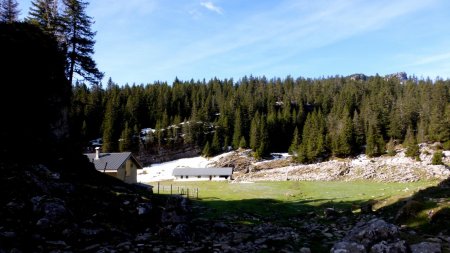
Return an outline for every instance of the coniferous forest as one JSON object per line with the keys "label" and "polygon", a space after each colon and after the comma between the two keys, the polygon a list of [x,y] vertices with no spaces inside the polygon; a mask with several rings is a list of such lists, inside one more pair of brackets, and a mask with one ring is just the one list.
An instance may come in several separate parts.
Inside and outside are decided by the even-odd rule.
{"label": "coniferous forest", "polygon": [[[290,152],[298,162],[307,163],[330,157],[347,157],[363,152],[370,156],[384,155],[393,145],[427,142],[441,142],[447,149],[450,144],[450,80],[410,78],[406,80],[392,76],[382,77],[378,75],[374,76],[353,75],[348,77],[340,76],[316,79],[286,77],[269,79],[262,77],[245,76],[237,81],[213,79],[208,81],[182,81],[177,79],[171,84],[159,82],[145,85],[128,85],[120,86],[109,79],[106,86],[77,84],[73,88],[73,98],[71,116],[74,133],[84,143],[102,136],[104,151],[138,150],[153,147],[175,148],[181,144],[195,145],[203,150],[204,155],[210,156],[231,148],[251,148],[257,158],[265,157],[271,152]],[[144,128],[152,128],[152,131],[140,132]]]}
{"label": "coniferous forest", "polygon": [[[40,1],[33,1],[28,17],[24,21],[39,28],[57,42],[59,49],[65,57],[65,73],[73,92],[70,110],[71,136],[83,146],[87,146],[90,140],[102,138],[104,151],[109,152],[130,150],[136,152],[140,150],[166,148],[176,149],[182,145],[195,146],[207,156],[215,155],[231,148],[251,148],[256,158],[266,157],[270,152],[290,152],[297,162],[308,163],[331,157],[347,157],[363,152],[370,156],[377,156],[391,152],[397,143],[409,148],[409,156],[415,156],[418,142],[441,142],[445,148],[450,148],[450,80],[409,77],[405,74],[382,76],[366,76],[361,73],[346,77],[340,76],[313,79],[300,77],[273,78],[245,76],[237,80],[230,79],[194,80],[184,81],[177,78],[172,83],[160,82],[143,85],[117,85],[110,77],[104,88],[100,81],[103,76],[92,57],[94,52],[95,32],[90,29],[94,20],[85,13],[88,2],[73,0],[62,1],[63,8],[58,8],[57,1]],[[18,4],[14,1],[3,1],[0,18],[0,22],[12,25],[18,21]],[[83,81],[76,81],[80,76]]]}

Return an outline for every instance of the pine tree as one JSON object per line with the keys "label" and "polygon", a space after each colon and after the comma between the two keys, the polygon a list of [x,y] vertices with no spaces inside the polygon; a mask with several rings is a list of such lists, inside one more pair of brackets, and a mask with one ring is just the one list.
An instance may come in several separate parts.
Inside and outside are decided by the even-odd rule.
{"label": "pine tree", "polygon": [[308,158],[307,160],[305,145],[300,145],[298,146],[297,155],[293,157],[295,161],[300,163],[304,163],[308,162]]}
{"label": "pine tree", "polygon": [[302,137],[302,142],[300,148],[301,155],[306,157],[306,162],[312,162],[316,160],[325,154],[326,145],[325,140],[325,121],[322,112],[319,110],[308,114],[303,130]]}
{"label": "pine tree", "polygon": [[11,23],[19,21],[19,16],[20,12],[18,9],[18,4],[16,0],[2,0],[0,3],[0,22],[9,23]]}
{"label": "pine tree", "polygon": [[211,149],[209,142],[210,141],[207,141],[204,147],[202,152],[203,156],[207,157],[211,157],[213,155]]}
{"label": "pine tree", "polygon": [[236,111],[235,116],[234,126],[233,137],[232,142],[233,148],[238,149],[236,148],[240,147],[240,142],[242,135],[242,130],[241,113],[239,107]]}
{"label": "pine tree", "polygon": [[360,149],[365,143],[365,137],[364,124],[361,118],[356,110],[355,110],[352,122],[353,123],[354,135],[354,149],[356,150],[360,150]]}
{"label": "pine tree", "polygon": [[84,2],[81,0],[63,0],[64,7],[64,11],[61,17],[63,32],[66,41],[67,55],[67,75],[70,83],[73,83],[74,75],[76,74],[92,83],[96,83],[103,78],[103,74],[98,69],[95,62],[92,58],[92,54],[94,53],[94,43],[95,45],[94,37],[96,33],[91,30],[92,20],[85,12],[88,3]]}
{"label": "pine tree", "polygon": [[407,157],[411,157],[417,159],[415,160],[420,160],[420,152],[416,137],[411,127],[410,126],[407,130],[404,143],[403,143],[406,148],[405,154]]}
{"label": "pine tree", "polygon": [[109,91],[111,92],[109,99],[107,104],[103,122],[103,148],[102,146],[104,152],[114,152],[118,150],[118,140],[120,137],[121,132],[120,131],[121,128],[119,119],[121,118],[120,99],[119,88],[110,80],[111,87]]}
{"label": "pine tree", "polygon": [[260,135],[260,140],[259,145],[256,151],[256,157],[259,159],[269,155],[269,138],[267,129],[266,124],[264,119],[264,115],[262,115],[260,120],[261,124],[260,128],[260,132],[259,137]]}
{"label": "pine tree", "polygon": [[385,153],[385,143],[380,133],[375,124],[370,124],[368,128],[368,131],[366,137],[366,149],[365,154],[370,157],[372,157],[379,156]]}
{"label": "pine tree", "polygon": [[215,155],[221,152],[222,151],[221,148],[220,144],[219,137],[217,129],[216,130],[214,133],[210,148],[211,154],[214,155]]}
{"label": "pine tree", "polygon": [[260,117],[258,111],[253,118],[251,123],[250,134],[250,147],[254,152],[259,147],[260,143]]}
{"label": "pine tree", "polygon": [[50,34],[56,37],[58,29],[60,30],[60,20],[58,10],[58,0],[36,0],[31,2],[31,7],[29,12],[29,16],[27,19],[27,21],[40,27],[45,31]]}
{"label": "pine tree", "polygon": [[247,143],[245,138],[246,137],[242,136],[240,142],[239,143],[239,147],[242,148],[246,148],[247,147]]}
{"label": "pine tree", "polygon": [[340,117],[334,121],[335,123],[333,126],[334,131],[330,133],[331,143],[331,147],[333,154],[338,157],[345,157],[349,156],[352,152],[354,144],[353,124],[347,110],[345,110]]}
{"label": "pine tree", "polygon": [[121,134],[121,137],[119,141],[119,148],[120,152],[131,151],[132,149],[132,132],[128,125],[128,122],[125,123],[125,127],[123,130]]}
{"label": "pine tree", "polygon": [[293,135],[291,144],[288,151],[290,155],[296,155],[300,141],[299,136],[298,129],[296,126]]}

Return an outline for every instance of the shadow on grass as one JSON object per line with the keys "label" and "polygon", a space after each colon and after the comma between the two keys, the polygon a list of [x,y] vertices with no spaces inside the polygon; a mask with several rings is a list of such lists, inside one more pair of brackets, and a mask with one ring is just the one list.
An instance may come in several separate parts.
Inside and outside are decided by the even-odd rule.
{"label": "shadow on grass", "polygon": [[[367,200],[355,201],[335,201],[331,199],[312,199],[296,201],[287,201],[264,198],[259,198],[236,200],[223,200],[206,198],[208,199],[192,200],[194,218],[200,218],[199,224],[207,233],[216,233],[216,224],[223,224],[232,231],[239,235],[243,231],[252,231],[251,241],[264,240],[268,248],[267,252],[279,252],[285,249],[295,252],[306,246],[313,252],[329,252],[332,246],[339,238],[327,232],[334,229],[343,231],[344,227],[351,228],[359,216],[359,208],[367,204]],[[281,231],[290,231],[291,228],[299,237],[288,237],[282,240],[272,240],[266,238],[275,238],[279,236]]]}
{"label": "shadow on grass", "polygon": [[450,232],[450,177],[436,185],[419,191],[409,198],[404,198],[392,204],[378,210],[379,214],[388,220],[399,225],[406,225],[413,228],[427,233],[436,234],[440,232],[447,234]]}
{"label": "shadow on grass", "polygon": [[205,199],[193,200],[194,206],[201,207],[203,217],[210,219],[215,219],[232,218],[238,222],[251,223],[269,222],[276,223],[283,223],[290,222],[294,218],[301,219],[311,217],[320,217],[327,218],[326,216],[331,214],[325,214],[325,209],[332,208],[335,212],[335,216],[353,216],[358,214],[361,207],[368,204],[369,201],[364,200],[358,201],[336,201],[333,199],[314,199],[290,201],[286,201],[264,198],[236,200],[222,200],[214,198],[203,198]]}

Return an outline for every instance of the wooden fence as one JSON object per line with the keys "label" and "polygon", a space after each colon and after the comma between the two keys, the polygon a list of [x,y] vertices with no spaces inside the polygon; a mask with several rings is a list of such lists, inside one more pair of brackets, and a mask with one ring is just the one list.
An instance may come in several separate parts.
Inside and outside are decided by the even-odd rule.
{"label": "wooden fence", "polygon": [[158,194],[162,194],[179,195],[184,196],[188,198],[194,198],[198,199],[199,197],[199,189],[197,188],[189,188],[185,186],[173,186],[171,183],[170,186],[164,185],[160,185],[160,182],[158,182],[156,192]]}

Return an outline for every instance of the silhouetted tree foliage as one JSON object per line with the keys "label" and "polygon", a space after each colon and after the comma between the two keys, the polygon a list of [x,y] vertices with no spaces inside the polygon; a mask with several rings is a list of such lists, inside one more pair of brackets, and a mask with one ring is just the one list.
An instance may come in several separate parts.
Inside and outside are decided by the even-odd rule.
{"label": "silhouetted tree foliage", "polygon": [[0,125],[0,153],[3,160],[20,158],[21,161],[28,159],[41,160],[59,155],[63,151],[62,144],[67,141],[68,133],[68,112],[70,100],[71,88],[65,77],[64,68],[64,54],[59,48],[54,38],[44,33],[38,27],[25,23],[0,23],[0,53],[3,64],[0,73],[2,80],[2,92],[0,92],[0,106],[2,121]]}
{"label": "silhouetted tree foliage", "polygon": [[390,139],[402,144],[409,128],[413,129],[419,141],[439,141],[444,143],[449,141],[450,81],[411,78],[403,82],[394,78],[389,79],[374,75],[366,80],[355,80],[345,77],[330,77],[317,79],[293,78],[289,76],[284,79],[276,78],[270,80],[262,77],[245,76],[237,81],[227,79],[195,80],[184,81],[177,79],[172,83],[158,82],[148,84],[119,86],[111,81],[104,89],[101,85],[90,87],[81,84],[74,86],[74,105],[71,115],[76,115],[77,127],[79,134],[85,121],[85,135],[80,138],[87,141],[102,136],[107,137],[105,141],[117,142],[127,122],[139,128],[153,128],[157,131],[140,144],[146,147],[176,147],[182,145],[196,145],[203,149],[208,141],[208,154],[220,153],[228,144],[235,148],[249,145],[257,156],[264,156],[271,152],[285,152],[290,150],[300,162],[313,162],[332,155],[342,157],[353,155],[363,151],[371,157],[386,154],[386,144]]}
{"label": "silhouetted tree foliage", "polygon": [[94,37],[96,33],[91,30],[93,22],[92,18],[86,14],[85,10],[88,4],[89,3],[79,0],[63,0],[64,10],[60,17],[62,31],[64,38],[64,46],[67,51],[67,66],[66,73],[70,83],[73,83],[73,80],[75,73],[88,81],[92,83],[97,83],[103,78],[103,74],[98,69],[95,62],[92,57],[94,50],[94,46],[95,42]]}
{"label": "silhouetted tree foliage", "polygon": [[60,15],[58,9],[58,0],[35,0],[31,2],[31,6],[27,20],[27,21],[40,27],[46,32],[56,37],[57,36],[57,32],[61,32],[61,24]]}
{"label": "silhouetted tree foliage", "polygon": [[16,0],[1,0],[0,5],[0,22],[9,23],[17,22],[19,21],[19,17],[20,12],[18,8],[18,4]]}

